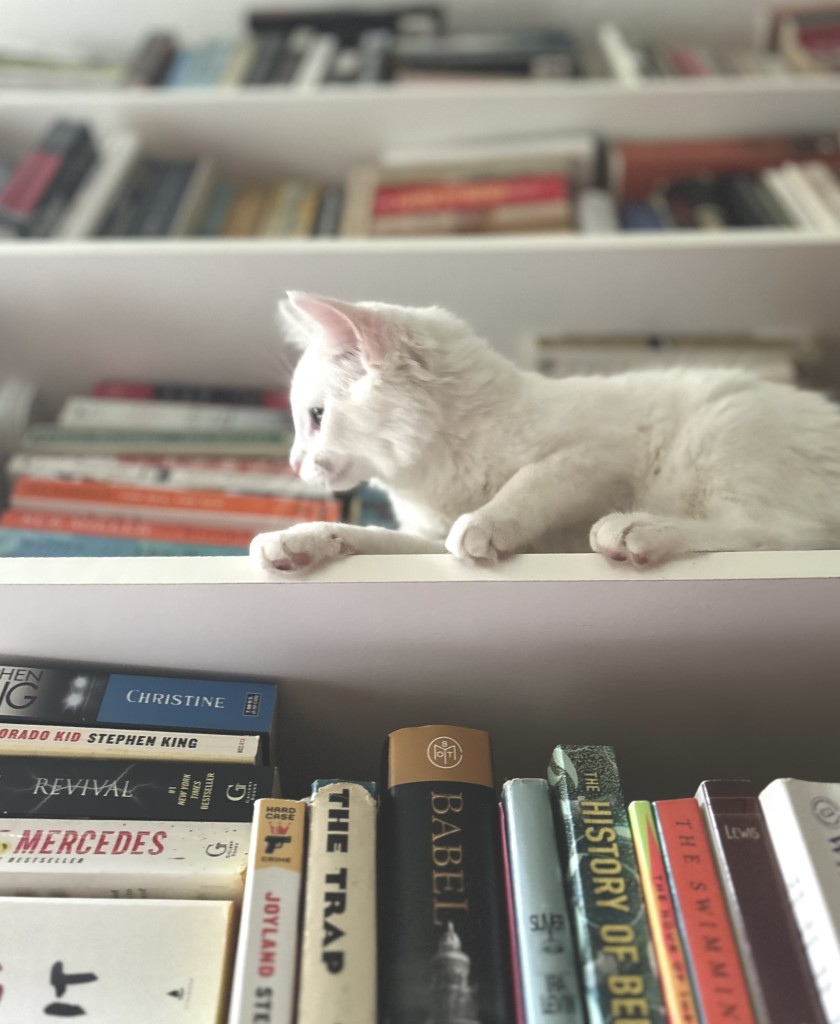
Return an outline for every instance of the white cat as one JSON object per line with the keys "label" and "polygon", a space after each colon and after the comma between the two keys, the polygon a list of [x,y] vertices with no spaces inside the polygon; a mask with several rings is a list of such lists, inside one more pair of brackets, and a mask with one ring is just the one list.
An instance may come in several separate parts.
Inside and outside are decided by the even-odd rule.
{"label": "white cat", "polygon": [[304,348],[290,388],[296,434],[290,462],[303,479],[343,491],[371,479],[389,491],[401,530],[330,523],[306,523],[255,537],[250,554],[261,567],[287,573],[355,553],[451,553],[461,558],[487,564],[512,553],[596,550],[613,561],[644,567],[690,553],[722,550],[840,548],[840,409],[820,394],[764,381],[738,370],[667,370],[553,380],[518,370],[452,314],[440,308],[410,308],[375,302],[349,303],[291,291],[281,307],[289,338]]}

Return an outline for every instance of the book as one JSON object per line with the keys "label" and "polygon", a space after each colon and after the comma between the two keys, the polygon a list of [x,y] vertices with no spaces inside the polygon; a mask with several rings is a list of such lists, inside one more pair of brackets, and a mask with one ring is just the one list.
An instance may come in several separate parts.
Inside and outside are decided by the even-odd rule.
{"label": "book", "polygon": [[284,408],[233,403],[119,397],[91,396],[70,396],[63,402],[55,421],[61,427],[111,430],[145,428],[151,430],[171,431],[181,429],[199,431],[203,429],[211,432],[220,431],[280,430],[291,425],[290,413]]}
{"label": "book", "polygon": [[168,899],[203,899],[241,901],[247,862],[251,824],[244,822],[209,822],[110,820],[88,820],[0,818],[0,894],[57,897]]}
{"label": "book", "polygon": [[0,914],[5,925],[0,940],[0,960],[3,966],[3,1013],[10,1021],[31,1022],[35,1020],[83,1016],[92,1021],[117,1021],[126,1024],[221,1024],[227,995],[234,922],[234,905],[228,900],[144,900],[18,897],[0,898]]}
{"label": "book", "polygon": [[235,493],[217,490],[184,490],[85,480],[47,479],[23,477],[14,482],[9,497],[10,508],[37,511],[50,511],[140,519],[245,530],[257,532],[305,521],[337,521],[340,517],[340,504],[337,500],[276,495]]}
{"label": "book", "polygon": [[154,188],[159,177],[160,167],[158,161],[140,156],[130,168],[128,174],[113,196],[94,232],[96,237],[126,237],[135,235],[151,200]]}
{"label": "book", "polygon": [[260,799],[254,807],[241,916],[239,923],[227,1024],[294,1024],[296,983],[299,942],[299,924],[305,849],[306,802],[293,800]]}
{"label": "book", "polygon": [[676,912],[657,830],[652,803],[645,800],[630,801],[627,807],[633,841],[639,867],[639,877],[646,905],[651,934],[659,968],[660,978],[669,1024],[700,1024],[684,947],[679,931]]}
{"label": "book", "polygon": [[267,746],[271,763],[276,763],[276,737],[278,725],[278,684],[263,680],[232,680],[220,678],[155,675],[118,671],[103,667],[78,664],[20,665],[0,664],[0,722],[66,725],[107,725],[260,735]]}
{"label": "book", "polygon": [[270,194],[270,186],[261,183],[238,186],[229,208],[221,230],[222,234],[228,236],[251,236],[256,234],[265,206]]}
{"label": "book", "polygon": [[214,732],[198,733],[174,730],[123,729],[115,726],[71,726],[44,724],[11,725],[0,723],[0,756],[13,755],[119,758],[231,762],[253,764],[265,762],[259,735]]}
{"label": "book", "polygon": [[837,852],[840,847],[840,784],[789,778],[777,778],[759,792],[759,801],[776,860],[786,885],[791,905],[826,1019],[831,1024],[840,1021],[840,890]]}
{"label": "book", "polygon": [[702,781],[696,795],[706,825],[743,963],[745,976],[758,1017],[769,1024],[824,1022],[822,1010],[788,898],[785,884],[775,858],[761,811],[756,787],[748,780],[724,780]]}
{"label": "book", "polygon": [[276,458],[288,457],[293,441],[292,428],[246,431],[212,430],[170,430],[150,429],[148,425],[135,429],[118,429],[107,431],[103,429],[59,426],[51,423],[33,423],[28,426],[21,439],[20,446],[23,451],[55,453],[108,454],[153,454],[265,456]]}
{"label": "book", "polygon": [[250,821],[255,799],[277,795],[277,774],[271,766],[209,762],[112,759],[73,757],[41,757],[5,755],[0,762],[0,817],[41,818],[99,818],[110,820]]}
{"label": "book", "polygon": [[265,406],[290,412],[289,389],[217,385],[182,381],[122,379],[99,379],[90,391],[92,397],[105,398],[160,400],[175,402],[205,403],[228,405]]}
{"label": "book", "polygon": [[513,1016],[509,944],[506,917],[498,805],[494,786],[489,735],[484,731],[445,724],[398,729],[388,735],[383,754],[383,780],[380,787],[379,856],[380,1015],[385,1021],[427,1021],[445,992],[450,1016],[492,1024],[509,1024]]}
{"label": "book", "polygon": [[177,51],[177,41],[171,33],[158,31],[149,34],[142,38],[139,46],[130,59],[125,74],[125,85],[130,86],[149,86],[161,84],[168,72]]}
{"label": "book", "polygon": [[339,1020],[344,1024],[366,1024],[377,1019],[377,960],[376,847],[377,805],[375,785],[342,780],[317,780],[309,798],[304,901],[300,945],[300,958],[296,1019],[299,1024],[317,1024]]}
{"label": "book", "polygon": [[114,130],[97,139],[98,162],[82,183],[60,224],[56,233],[63,238],[85,238],[93,235],[114,198],[125,184],[139,156],[141,143],[139,135],[131,131]]}
{"label": "book", "polygon": [[631,1013],[651,1022],[667,1020],[638,873],[638,868],[615,753],[608,745],[556,745],[548,767],[548,779],[561,825],[567,869],[567,882],[571,897],[589,1024],[609,1024]]}
{"label": "book", "polygon": [[13,529],[0,525],[0,557],[135,557],[212,556],[240,555],[246,552],[247,546],[190,544],[161,541],[73,534],[46,531]]}
{"label": "book", "polygon": [[653,809],[678,925],[691,975],[696,1003],[703,1021],[729,1021],[733,1024],[755,1024],[756,1019],[742,966],[741,959],[707,833],[698,804],[691,798],[653,801]]}
{"label": "book", "polygon": [[514,956],[517,960],[522,998],[522,1024],[551,1021],[557,1024],[585,1024],[585,1009],[578,973],[578,962],[565,888],[564,871],[560,856],[547,780],[535,778],[518,778],[505,781],[502,788],[501,806],[508,861],[508,871],[515,942]]}

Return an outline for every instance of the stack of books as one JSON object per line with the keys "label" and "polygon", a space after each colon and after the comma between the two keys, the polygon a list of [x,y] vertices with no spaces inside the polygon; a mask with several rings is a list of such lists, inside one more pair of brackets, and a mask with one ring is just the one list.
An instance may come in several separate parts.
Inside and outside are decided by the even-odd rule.
{"label": "stack of books", "polygon": [[335,521],[341,518],[343,504],[330,491],[306,484],[293,474],[287,462],[294,434],[287,392],[169,383],[102,381],[90,395],[72,395],[65,400],[54,423],[30,423],[6,463],[7,507],[0,514],[0,555],[147,555],[244,554],[255,534],[309,520]]}

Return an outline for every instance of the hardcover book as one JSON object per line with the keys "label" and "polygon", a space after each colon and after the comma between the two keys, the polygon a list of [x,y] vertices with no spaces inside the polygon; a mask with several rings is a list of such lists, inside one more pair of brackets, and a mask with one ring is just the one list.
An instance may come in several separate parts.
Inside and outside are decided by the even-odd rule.
{"label": "hardcover book", "polygon": [[728,1021],[734,1024],[756,1024],[737,945],[730,922],[723,892],[699,806],[692,798],[655,801],[653,807],[680,934],[683,941],[697,1005],[704,1021]]}
{"label": "hardcover book", "polygon": [[299,939],[299,923],[304,863],[306,802],[293,800],[261,799],[254,806],[248,865],[233,973],[228,1024],[295,1024],[295,997]]}
{"label": "hardcover book", "polygon": [[2,1012],[7,1021],[26,1022],[76,1017],[100,1024],[116,1021],[127,1024],[219,1024],[223,1018],[229,973],[234,907],[230,901],[132,900],[94,900],[71,898],[5,897],[0,898],[0,916],[4,924],[0,938],[0,962],[3,968]]}
{"label": "hardcover book", "polygon": [[555,747],[548,769],[548,779],[558,811],[565,843],[565,854],[586,1002],[590,1024],[618,1024],[632,1012],[648,1021],[664,1024],[667,1020],[624,800],[614,750],[604,745],[563,745]]}
{"label": "hardcover book", "polygon": [[785,884],[775,858],[754,785],[748,780],[708,780],[701,783],[696,796],[705,820],[743,962],[745,975],[758,1016],[770,1024],[824,1024],[823,1013],[788,898]]}
{"label": "hardcover book", "polygon": [[548,785],[546,779],[516,778],[503,784],[501,804],[505,831],[514,931],[522,997],[522,1018],[524,1023],[585,1024],[585,1009],[578,973],[578,963]]}
{"label": "hardcover book", "polygon": [[399,729],[388,736],[384,751],[383,782],[380,788],[379,853],[380,1016],[387,1024],[422,1024],[437,1017],[494,1024],[509,1024],[514,1016],[498,808],[487,732],[444,724]]}
{"label": "hardcover book", "polygon": [[377,1019],[376,838],[377,802],[373,783],[318,780],[309,799],[305,894],[301,939],[297,1024],[318,1024],[340,1020],[344,1024],[367,1024]]}
{"label": "hardcover book", "polygon": [[205,762],[140,761],[50,757],[0,757],[0,817],[61,818],[99,818],[108,820],[251,821],[255,800],[277,794],[277,775],[272,767]]}
{"label": "hardcover book", "polygon": [[245,877],[250,830],[250,823],[161,821],[40,819],[0,819],[0,895],[59,896],[110,898],[208,899],[240,901]]}

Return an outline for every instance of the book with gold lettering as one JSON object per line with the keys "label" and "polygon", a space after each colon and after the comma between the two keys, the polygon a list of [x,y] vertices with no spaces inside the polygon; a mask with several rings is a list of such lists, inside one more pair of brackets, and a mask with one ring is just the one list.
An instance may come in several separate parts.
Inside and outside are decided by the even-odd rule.
{"label": "book with gold lettering", "polygon": [[565,847],[567,874],[590,1024],[608,1024],[634,1017],[664,1024],[667,1018],[639,876],[639,872],[615,754],[609,745],[563,745],[555,747],[548,768],[548,779],[560,818]]}
{"label": "book with gold lettering", "polygon": [[305,885],[298,984],[297,1024],[320,1024],[341,1020],[341,1024],[369,1024],[377,1019],[376,835],[377,803],[374,783],[333,780],[317,780],[309,799]]}
{"label": "book with gold lettering", "polygon": [[383,780],[380,787],[379,870],[380,1019],[389,1024],[423,1024],[430,1020],[480,1021],[484,1024],[509,1024],[514,1018],[498,799],[493,777],[490,740],[486,731],[450,725],[428,725],[396,730],[388,735],[384,751]]}
{"label": "book with gold lettering", "polygon": [[255,803],[242,909],[239,925],[227,1024],[292,1024],[295,1020],[295,996],[298,956],[298,940],[305,850],[306,802],[297,800],[261,799]]}

